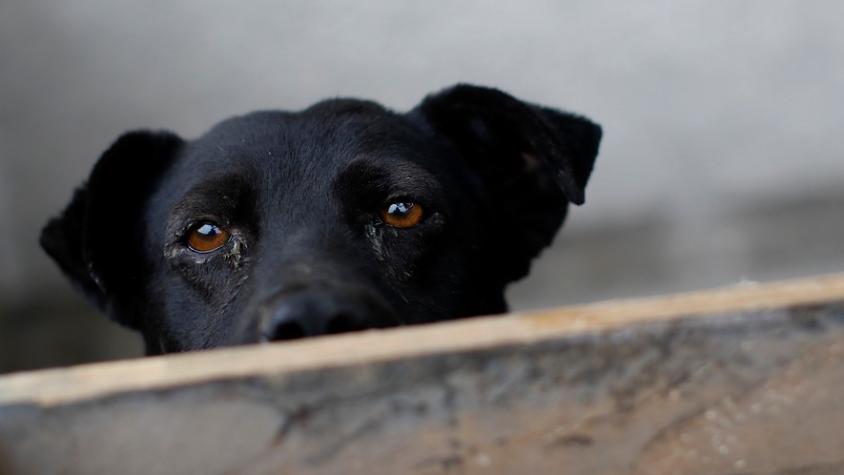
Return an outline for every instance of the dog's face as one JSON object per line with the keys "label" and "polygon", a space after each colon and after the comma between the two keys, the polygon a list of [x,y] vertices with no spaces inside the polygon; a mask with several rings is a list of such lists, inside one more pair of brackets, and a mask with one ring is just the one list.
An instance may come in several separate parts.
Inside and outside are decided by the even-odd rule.
{"label": "dog's face", "polygon": [[142,331],[150,354],[435,321],[505,311],[504,287],[526,274],[532,259],[550,243],[565,218],[569,202],[579,204],[598,149],[601,128],[584,118],[518,101],[497,90],[461,85],[430,96],[409,113],[397,114],[371,102],[342,99],[323,101],[301,112],[258,112],[224,121],[199,139],[187,142],[170,133],[134,132],[123,135],[99,160],[85,186],[78,190],[64,214],[47,224],[41,244],[78,286],[115,320]]}

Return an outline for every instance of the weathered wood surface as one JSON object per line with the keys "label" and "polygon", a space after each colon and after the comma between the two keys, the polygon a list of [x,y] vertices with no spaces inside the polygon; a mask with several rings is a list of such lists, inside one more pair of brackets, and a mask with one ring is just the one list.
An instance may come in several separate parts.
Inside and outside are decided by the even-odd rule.
{"label": "weathered wood surface", "polygon": [[116,473],[455,474],[844,474],[844,276],[829,276],[776,284],[746,285],[722,290],[642,300],[612,302],[540,312],[324,338],[292,343],[231,349],[11,375],[0,378],[0,473]]}

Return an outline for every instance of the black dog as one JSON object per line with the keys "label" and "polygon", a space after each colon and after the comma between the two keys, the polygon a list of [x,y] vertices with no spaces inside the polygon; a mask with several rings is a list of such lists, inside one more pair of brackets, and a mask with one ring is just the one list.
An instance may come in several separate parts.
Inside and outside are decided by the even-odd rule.
{"label": "black dog", "polygon": [[585,118],[520,101],[496,89],[459,85],[428,97],[409,113],[396,114],[372,102],[350,99],[329,99],[300,112],[263,111],[226,120],[195,141],[185,141],[170,132],[130,132],[120,137],[98,160],[86,185],[77,191],[64,213],[47,224],[40,243],[84,293],[116,321],[140,331],[151,354],[419,323],[506,311],[504,286],[528,274],[530,263],[551,241],[564,220],[569,203],[581,204],[601,138],[601,128]]}

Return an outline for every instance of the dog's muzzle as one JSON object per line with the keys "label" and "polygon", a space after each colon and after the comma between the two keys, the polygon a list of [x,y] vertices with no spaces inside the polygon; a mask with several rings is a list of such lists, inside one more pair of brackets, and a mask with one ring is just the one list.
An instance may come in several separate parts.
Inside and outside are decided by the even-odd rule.
{"label": "dog's muzzle", "polygon": [[315,286],[280,292],[268,299],[259,312],[259,340],[264,342],[288,340],[324,335],[336,334],[368,329],[394,326],[399,324],[387,307],[376,298],[361,290],[333,288],[322,286]]}

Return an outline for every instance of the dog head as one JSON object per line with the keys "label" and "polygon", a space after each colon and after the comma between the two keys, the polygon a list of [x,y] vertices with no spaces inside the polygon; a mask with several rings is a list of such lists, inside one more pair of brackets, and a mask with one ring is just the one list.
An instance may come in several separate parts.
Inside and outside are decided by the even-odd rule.
{"label": "dog head", "polygon": [[496,89],[459,85],[429,96],[410,112],[398,114],[371,102],[348,99],[326,100],[300,112],[264,111],[226,120],[196,140],[186,141],[169,132],[136,131],[123,135],[104,153],[62,214],[48,223],[41,236],[42,245],[75,284],[112,319],[142,332],[150,354],[411,324],[506,311],[504,286],[526,275],[531,262],[552,240],[564,220],[569,203],[581,204],[601,137],[601,128],[585,118],[520,101]]}

